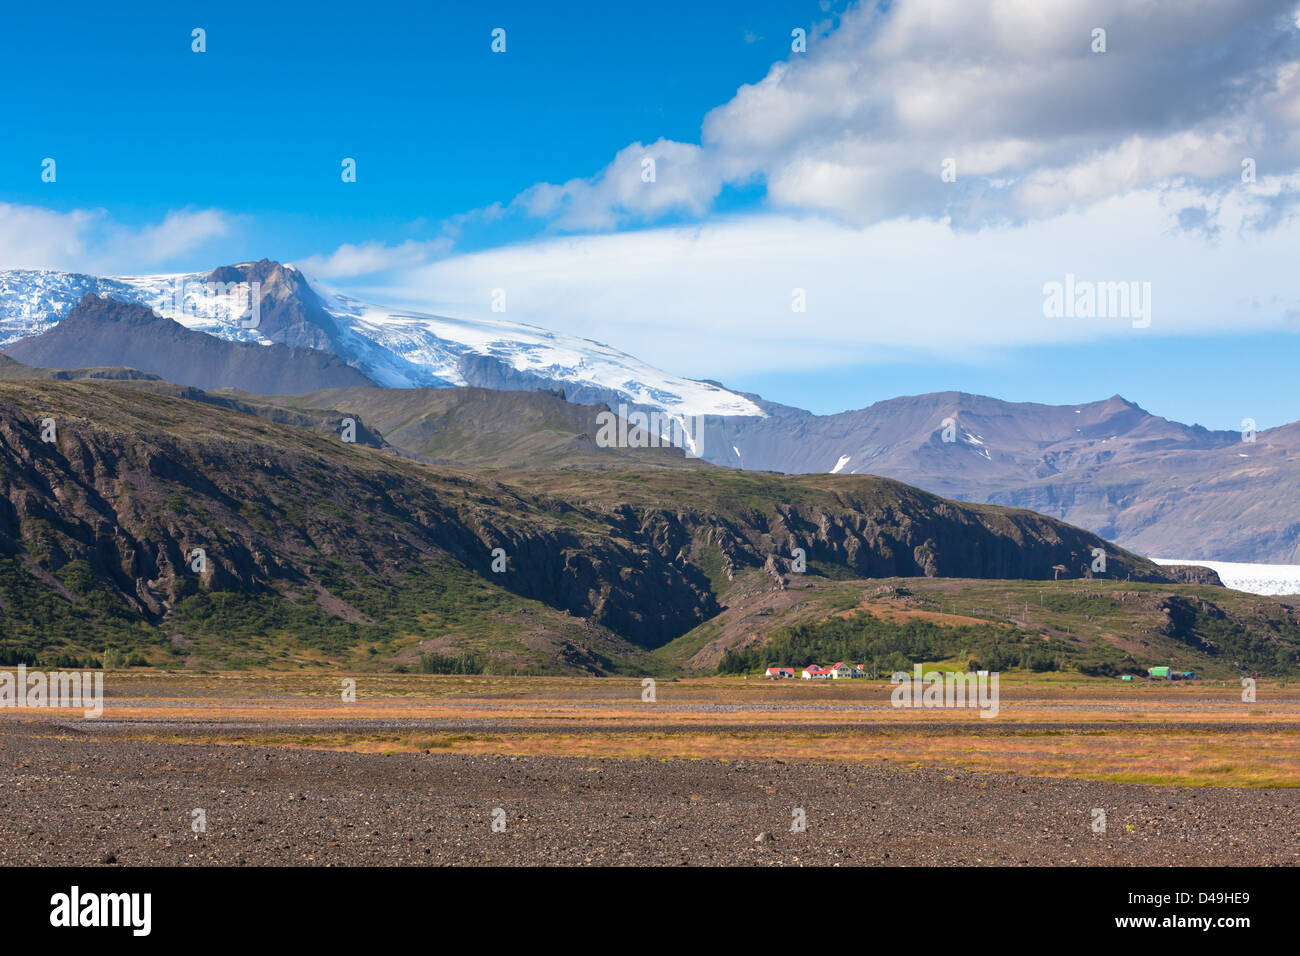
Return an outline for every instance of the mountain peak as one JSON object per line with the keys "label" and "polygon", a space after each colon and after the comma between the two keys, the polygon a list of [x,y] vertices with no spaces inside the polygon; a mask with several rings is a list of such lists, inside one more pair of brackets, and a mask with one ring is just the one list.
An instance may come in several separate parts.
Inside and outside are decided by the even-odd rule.
{"label": "mountain peak", "polygon": [[[608,345],[499,318],[459,319],[375,305],[333,292],[292,266],[265,257],[188,275],[100,277],[64,273],[0,272],[0,347],[44,333],[54,327],[87,293],[144,306],[188,329],[227,341],[286,346],[332,353],[379,385],[402,388],[470,385],[505,390],[562,389],[573,402],[605,402],[680,418],[699,415],[767,417],[763,403],[714,383],[695,381],[654,367]],[[244,304],[232,305],[231,297],[213,294],[212,283],[249,284],[256,297],[255,321],[249,322]]]}
{"label": "mountain peak", "polygon": [[162,323],[180,328],[175,322],[160,316],[144,305],[102,297],[90,291],[82,297],[70,311],[64,321],[74,326],[84,323],[106,324],[113,323],[125,326],[144,326]]}

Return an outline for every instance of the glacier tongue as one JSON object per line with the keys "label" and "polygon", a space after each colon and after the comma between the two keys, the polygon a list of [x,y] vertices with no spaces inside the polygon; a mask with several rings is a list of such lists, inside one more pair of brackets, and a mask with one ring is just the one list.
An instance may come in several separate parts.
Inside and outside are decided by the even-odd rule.
{"label": "glacier tongue", "polygon": [[[336,352],[381,385],[392,387],[438,387],[467,384],[461,369],[465,357],[488,356],[519,372],[576,386],[612,391],[632,405],[662,410],[675,415],[767,416],[753,401],[711,383],[695,381],[667,373],[607,345],[514,322],[494,320],[462,320],[374,305],[338,293],[295,269],[336,323]],[[205,294],[206,273],[108,277],[39,270],[0,271],[0,347],[47,330],[87,293],[145,305],[189,328],[229,340],[270,343],[257,329],[242,327],[227,298]]]}
{"label": "glacier tongue", "polygon": [[[466,384],[459,370],[462,356],[473,354],[490,356],[523,373],[615,391],[632,403],[683,415],[739,415],[767,417],[751,400],[712,384],[674,376],[604,344],[504,320],[453,319],[419,312],[388,309],[335,293],[315,279],[305,277],[328,311],[344,327],[402,359],[402,367],[392,362],[383,370],[400,379],[406,369],[416,370],[415,377],[403,384],[422,385],[419,375],[431,375],[456,385]],[[381,368],[375,366],[372,376],[379,380]]]}
{"label": "glacier tongue", "polygon": [[1300,565],[1265,564],[1208,560],[1151,558],[1157,565],[1190,565],[1210,568],[1218,574],[1225,587],[1232,589],[1260,595],[1300,595]]}

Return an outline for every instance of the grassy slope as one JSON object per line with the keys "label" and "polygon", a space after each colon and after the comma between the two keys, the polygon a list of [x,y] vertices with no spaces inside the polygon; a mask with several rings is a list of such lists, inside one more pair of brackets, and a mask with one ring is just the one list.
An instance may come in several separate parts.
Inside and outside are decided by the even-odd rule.
{"label": "grassy slope", "polygon": [[[850,649],[867,647],[877,634],[902,635],[910,625],[917,637],[930,636],[931,653],[909,654],[909,662],[959,660],[961,650],[985,665],[1003,668],[1030,665],[1052,670],[1087,670],[1106,675],[1166,664],[1212,677],[1228,678],[1245,673],[1295,675],[1300,657],[1300,598],[1255,596],[1215,586],[1138,583],[1097,580],[1042,581],[903,578],[837,581],[811,575],[783,592],[749,588],[742,581],[724,597],[724,613],[654,652],[665,666],[709,672],[722,663],[728,650],[753,650],[752,656],[732,660],[752,671],[775,664],[800,666],[821,658],[855,656]],[[895,664],[882,649],[874,658],[889,670]]]}
{"label": "grassy slope", "polygon": [[[273,592],[179,580],[173,605],[160,622],[149,622],[75,554],[77,542],[52,521],[37,517],[24,521],[21,550],[0,556],[0,650],[13,659],[76,660],[98,655],[110,644],[159,664],[186,661],[229,665],[398,662],[415,665],[411,649],[472,651],[492,660],[495,671],[557,672],[587,669],[615,671],[635,666],[644,652],[613,634],[536,600],[513,594],[436,549],[409,552],[410,562],[368,567],[363,560],[309,552],[314,581],[281,581]],[[61,512],[85,505],[101,510],[109,500],[120,521],[133,516],[138,539],[204,542],[219,565],[223,549],[245,535],[292,549],[283,529],[287,524],[325,547],[376,529],[363,513],[388,488],[407,485],[428,493],[427,506],[475,511],[486,501],[501,505],[500,485],[471,483],[459,473],[436,470],[292,428],[133,388],[35,383],[0,387],[0,405],[6,418],[58,418],[61,455],[75,459],[85,438],[115,454],[131,449],[150,460],[142,474],[118,462],[111,478],[100,469],[93,483],[67,477],[51,489]],[[222,450],[211,471],[152,486],[150,469],[164,472],[193,448]],[[537,530],[573,522],[564,515],[523,508]],[[242,474],[231,474],[216,462],[240,462]],[[278,482],[270,476],[286,467],[293,473]],[[213,485],[194,493],[206,478]]]}
{"label": "grassy slope", "polygon": [[49,380],[62,381],[85,380],[145,381],[161,381],[158,377],[132,368],[118,367],[95,367],[67,370],[42,368],[24,364],[0,353],[0,381],[16,381]]}
{"label": "grassy slope", "polygon": [[636,467],[706,469],[714,466],[685,456],[677,449],[645,448],[602,448],[595,445],[599,407],[571,404],[552,392],[499,391],[471,387],[438,389],[342,388],[283,398],[229,394],[250,404],[288,408],[309,415],[323,413],[332,423],[344,416],[355,416],[383,435],[387,444],[428,461],[471,465],[481,468],[505,468],[525,463],[532,469],[567,468],[602,469]]}
{"label": "grassy slope", "polygon": [[[951,503],[898,483],[864,476],[784,476],[706,468],[623,471],[473,471],[422,464],[318,432],[167,395],[164,389],[124,385],[32,382],[0,386],[0,450],[18,475],[3,474],[15,512],[0,516],[0,537],[20,529],[0,558],[0,653],[34,659],[83,658],[117,645],[154,661],[295,667],[326,663],[380,668],[414,664],[416,651],[478,654],[498,670],[629,672],[717,666],[727,649],[855,607],[878,581],[863,583],[853,553],[875,562],[928,519],[954,538],[937,546],[939,563],[979,559],[956,552],[972,539],[1047,554],[1068,535],[1082,549],[1096,539],[1028,512]],[[961,582],[909,577],[916,611],[927,600],[982,621],[1013,623],[1022,638],[1044,641],[1061,661],[1116,658],[1088,645],[1094,638],[1135,659],[1177,663],[1184,647],[1198,670],[1223,662],[1186,642],[1201,636],[1241,644],[1233,628],[1294,647],[1293,616],[1281,603],[1191,586],[1008,581]],[[673,576],[711,592],[729,608],[650,654],[627,641],[623,628],[656,611],[657,588]],[[123,582],[98,549],[113,534],[127,551],[160,550],[164,610],[153,619],[134,602],[142,582]],[[512,568],[541,575],[532,590],[502,587],[476,554],[498,538],[512,542]],[[209,544],[222,575],[202,582],[177,572],[182,549],[197,540]],[[1225,614],[1173,608],[1186,618],[1181,635],[1161,633],[1161,602],[1168,595],[1208,601]],[[553,594],[564,587],[602,613],[619,600],[644,599],[598,620],[569,612]],[[813,575],[792,575],[772,557],[787,554],[793,541],[824,549],[809,556]],[[33,423],[50,413],[60,420],[57,452],[34,441]],[[1159,573],[1143,559],[1109,548],[1115,571]],[[1141,596],[1133,602],[1077,594],[1108,586]],[[589,580],[545,576],[596,561]],[[1022,622],[998,610],[1007,604],[1032,605]],[[627,575],[654,563],[660,577]],[[818,543],[819,528],[844,534]]]}

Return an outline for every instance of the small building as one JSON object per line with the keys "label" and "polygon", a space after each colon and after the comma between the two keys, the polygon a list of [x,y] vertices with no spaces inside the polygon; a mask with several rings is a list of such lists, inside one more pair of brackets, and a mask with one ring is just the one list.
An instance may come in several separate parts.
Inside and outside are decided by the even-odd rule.
{"label": "small building", "polygon": [[830,669],[821,667],[817,665],[810,665],[803,669],[801,675],[802,679],[832,679],[833,675]]}
{"label": "small building", "polygon": [[1154,679],[1171,679],[1171,666],[1158,666],[1147,669],[1149,676]]}
{"label": "small building", "polygon": [[1130,682],[1134,680],[1133,675],[1129,674],[1125,674],[1119,678],[1123,681]]}
{"label": "small building", "polygon": [[792,678],[795,676],[794,669],[790,667],[776,666],[776,667],[767,667],[765,676],[772,679]]}
{"label": "small building", "polygon": [[852,668],[844,662],[836,662],[827,669],[832,679],[849,679],[854,676]]}

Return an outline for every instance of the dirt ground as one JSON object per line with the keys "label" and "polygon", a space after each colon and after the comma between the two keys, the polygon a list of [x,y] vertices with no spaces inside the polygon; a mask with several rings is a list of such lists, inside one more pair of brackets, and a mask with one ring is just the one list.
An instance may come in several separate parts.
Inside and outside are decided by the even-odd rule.
{"label": "dirt ground", "polygon": [[531,865],[1294,865],[1300,862],[1300,691],[1262,687],[1259,703],[1244,705],[1235,687],[1007,682],[997,719],[981,719],[976,711],[899,709],[889,706],[888,685],[707,680],[660,684],[655,702],[643,701],[638,680],[358,676],[355,702],[340,699],[338,678],[315,675],[110,675],[101,718],[37,709],[0,711],[0,865]]}
{"label": "dirt ground", "polygon": [[[182,744],[87,736],[59,722],[0,722],[0,864],[234,865],[645,864],[676,865],[1019,865],[1120,864],[1294,865],[1300,861],[1300,789],[1154,787],[867,763],[509,757],[438,753],[359,753],[242,745]],[[1095,808],[1105,811],[1105,833],[1094,832]],[[199,809],[207,831],[193,832]],[[799,809],[807,829],[795,832]]]}

